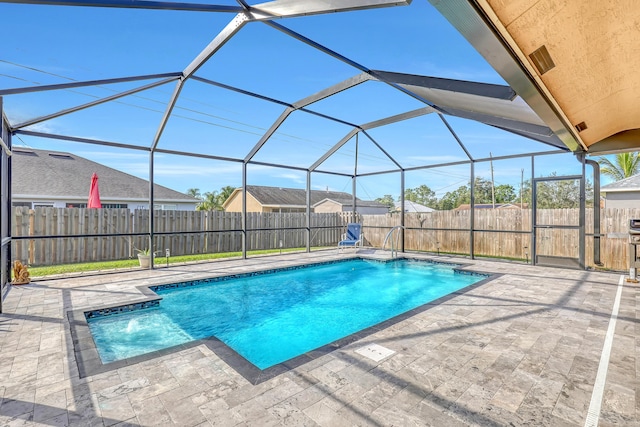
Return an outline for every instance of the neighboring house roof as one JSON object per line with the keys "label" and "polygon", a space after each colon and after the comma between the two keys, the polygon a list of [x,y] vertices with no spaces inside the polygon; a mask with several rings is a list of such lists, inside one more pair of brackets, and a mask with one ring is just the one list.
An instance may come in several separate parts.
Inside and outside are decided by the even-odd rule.
{"label": "neighboring house roof", "polygon": [[[419,213],[432,212],[436,210],[427,206],[411,201],[405,200],[404,205],[404,212],[413,213]],[[399,212],[402,210],[399,203],[395,205],[395,211]]]}
{"label": "neighboring house roof", "polygon": [[[262,206],[275,206],[302,207],[306,207],[306,189],[300,189],[251,185],[247,185],[247,192],[253,196]],[[328,199],[343,205],[352,204],[352,196],[348,193],[331,191],[315,190],[310,191],[311,206],[317,205],[318,203]],[[384,206],[378,202],[366,201],[356,198],[356,204],[359,206]],[[233,199],[236,193],[242,192],[242,188],[237,188],[231,196],[227,199],[223,205],[225,208],[229,201]]]}
{"label": "neighboring house roof", "polygon": [[640,191],[640,173],[632,176],[610,184],[605,185],[601,187],[601,192],[625,192]]}
{"label": "neighboring house roof", "polygon": [[[118,200],[122,201],[131,200],[148,201],[149,195],[149,182],[140,178],[128,174],[70,153],[15,147],[12,150],[12,196],[22,198],[32,197],[76,200],[88,198],[92,174],[96,173],[99,179],[98,183],[100,195],[103,201]],[[163,186],[154,184],[154,202],[165,202],[198,203],[198,199]]]}
{"label": "neighboring house roof", "polygon": [[[343,206],[352,206],[352,199],[350,195],[348,199],[344,198],[338,200],[333,198],[326,198],[312,205],[313,208],[323,203],[328,202],[333,202]],[[356,203],[357,207],[368,207],[383,208],[387,209],[387,206],[381,203],[374,201],[369,201],[358,199],[357,198]]]}

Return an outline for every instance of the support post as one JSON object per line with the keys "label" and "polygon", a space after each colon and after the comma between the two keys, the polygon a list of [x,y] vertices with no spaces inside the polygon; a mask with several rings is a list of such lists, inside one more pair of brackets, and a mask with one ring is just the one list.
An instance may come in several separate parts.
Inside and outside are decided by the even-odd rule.
{"label": "support post", "polygon": [[400,214],[400,219],[401,231],[402,235],[401,252],[404,253],[405,251],[405,173],[403,169],[401,172],[401,184],[400,207],[401,205]]}
{"label": "support post", "polygon": [[470,166],[470,178],[471,182],[470,189],[470,251],[469,251],[471,259],[475,259],[474,254],[474,237],[475,205],[475,161],[471,161]]}
{"label": "support post", "polygon": [[154,152],[155,151],[151,150],[149,156],[149,228],[148,245],[150,257],[150,261],[149,268],[150,270],[154,269],[154,249],[153,245],[154,239]]}
{"label": "support post", "polygon": [[306,229],[306,252],[310,254],[311,242],[311,182],[311,171],[309,170],[307,171],[306,190],[306,219],[305,223]]}
{"label": "support post", "polygon": [[594,240],[593,245],[593,257],[595,265],[602,266],[601,255],[601,218],[600,195],[600,170],[599,163],[596,161],[587,159],[585,162],[593,167],[593,189],[594,193],[593,198],[593,236]]}
{"label": "support post", "polygon": [[12,146],[9,125],[5,120],[3,109],[3,99],[0,95],[0,142],[2,142],[0,149],[0,221],[1,233],[0,258],[3,262],[0,265],[0,313],[3,313],[3,301],[5,294],[8,290],[11,279],[12,263],[11,238],[11,164],[12,164],[10,152]]}
{"label": "support post", "polygon": [[359,131],[356,135],[356,140],[354,166],[354,175],[352,179],[352,222],[357,222],[357,207],[356,200],[357,202],[356,189],[357,180],[358,160],[358,141]]}
{"label": "support post", "polygon": [[586,170],[585,153],[580,153],[576,155],[581,164],[580,194],[579,197],[579,238],[578,242],[579,246],[579,264],[582,269],[586,269],[585,256],[585,238],[586,240],[585,230],[586,216],[585,218],[586,210]]}
{"label": "support post", "polygon": [[246,192],[247,182],[247,163],[243,161],[242,176],[242,212],[241,216],[242,234],[242,258],[246,259],[247,257],[247,206],[246,208],[247,202]]}
{"label": "support post", "polygon": [[531,200],[530,204],[531,212],[531,264],[536,266],[537,252],[537,240],[536,235],[537,213],[537,191],[535,179],[535,160],[534,156],[531,156]]}
{"label": "support post", "polygon": [[352,221],[350,222],[357,222],[356,215],[356,176],[352,176],[352,216],[351,214]]}

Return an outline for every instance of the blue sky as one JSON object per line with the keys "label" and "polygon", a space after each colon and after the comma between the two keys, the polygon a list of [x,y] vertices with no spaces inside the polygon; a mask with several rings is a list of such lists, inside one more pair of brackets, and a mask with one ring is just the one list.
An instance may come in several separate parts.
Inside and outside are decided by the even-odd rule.
{"label": "blue sky", "polygon": [[[0,88],[6,88],[182,71],[234,16],[230,14],[2,4],[0,10],[7,37],[0,55]],[[414,0],[410,6],[331,14],[278,20],[285,26],[369,68],[381,70],[502,84],[503,80],[426,0]],[[292,103],[357,74],[359,70],[322,53],[260,22],[247,24],[195,75],[280,100]],[[282,112],[282,106],[194,81],[187,81],[159,144],[160,148],[243,158]],[[171,83],[112,102],[35,125],[28,129],[143,146],[150,146],[175,83]],[[436,115],[432,114],[370,131],[371,137],[405,167],[465,160],[464,153]],[[292,114],[254,159],[258,161],[308,167],[352,128],[299,111]],[[425,106],[380,82],[371,81],[309,106],[311,110],[361,124]],[[160,154],[155,157],[155,182],[182,192],[197,187],[203,192],[241,184],[241,165],[234,163]],[[5,113],[13,124],[149,83],[129,83],[4,97]],[[449,122],[473,156],[484,157],[550,150],[547,146],[467,120],[451,117]],[[148,179],[148,153],[16,135],[12,144],[35,148],[68,151],[143,178]],[[439,196],[469,181],[468,165],[406,173],[406,187],[428,184]],[[248,171],[248,184],[305,188],[306,172],[250,164]],[[393,163],[367,138],[361,135],[358,144],[358,172],[371,172],[395,169]],[[397,174],[372,176],[359,180],[358,197],[372,199],[386,194],[399,195],[400,178]],[[529,158],[493,162],[495,183],[519,186],[522,172],[527,180],[532,174]],[[542,157],[536,165],[536,175],[580,173],[579,163],[569,155]],[[350,141],[319,168],[352,174],[354,167],[355,140]],[[351,191],[351,178],[313,173],[312,188]],[[475,176],[490,177],[490,163],[477,164]],[[235,1],[225,0],[215,4],[238,5]]]}

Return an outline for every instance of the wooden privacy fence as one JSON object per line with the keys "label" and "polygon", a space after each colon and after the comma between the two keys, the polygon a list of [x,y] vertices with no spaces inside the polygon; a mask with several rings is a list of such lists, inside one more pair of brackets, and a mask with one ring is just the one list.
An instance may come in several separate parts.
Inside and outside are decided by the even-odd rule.
{"label": "wooden privacy fence", "polygon": [[[531,209],[477,209],[474,214],[474,230],[488,230],[474,232],[474,255],[531,260]],[[470,248],[470,230],[471,214],[469,210],[452,210],[427,213],[405,213],[405,250],[410,251],[424,251],[469,254]],[[601,209],[601,262],[605,268],[616,270],[624,270],[628,269],[627,258],[628,242],[627,238],[629,219],[640,218],[640,209]],[[539,229],[537,236],[537,254],[544,255],[578,258],[579,230],[557,229]],[[387,234],[391,228],[400,224],[400,215],[365,215],[361,218],[366,245],[381,247]],[[537,213],[537,224],[552,225],[579,225],[579,209],[539,209]],[[593,252],[594,238],[587,235],[585,245],[585,263],[594,267]],[[587,234],[593,234],[593,209],[587,209],[585,213],[585,230]]]}
{"label": "wooden privacy fence", "polygon": [[[134,232],[132,217],[128,209],[105,209],[41,208],[31,209],[24,207],[13,207],[12,237],[35,236],[54,236],[129,233]],[[129,237],[61,237],[12,241],[12,257],[32,265],[51,265],[127,258],[134,255],[133,246],[136,239]]]}
{"label": "wooden privacy fence", "polygon": [[[45,207],[33,209],[15,206],[12,210],[12,236],[53,236],[36,239],[12,240],[12,257],[32,265],[52,265],[134,258],[139,250],[148,247],[148,235],[131,236],[63,237],[68,236],[109,234],[149,233],[149,210],[109,209],[60,208]],[[155,252],[163,257],[167,248],[172,256],[190,254],[236,252],[242,250],[242,217],[240,213],[212,211],[154,211]],[[247,250],[299,248],[306,246],[306,215],[302,213],[247,213]],[[349,216],[343,213],[311,213],[311,246],[336,246]],[[268,230],[281,227],[283,230]]]}
{"label": "wooden privacy fence", "polygon": [[[77,235],[149,233],[149,211],[121,209],[35,208],[13,207],[12,236],[57,236],[51,238],[12,240],[12,257],[36,266],[133,258],[137,249],[147,248],[148,236],[63,237]],[[240,251],[242,243],[242,219],[240,213],[192,211],[154,211],[155,250],[162,256],[168,248],[172,256],[188,254],[234,252]],[[488,256],[531,260],[531,211],[515,209],[480,209],[475,211],[474,254]],[[471,214],[469,210],[405,214],[405,250],[469,254]],[[299,248],[306,246],[306,215],[302,213],[247,213],[247,250]],[[640,209],[608,209],[601,211],[601,260],[607,269],[627,270],[627,235],[629,219],[640,218]],[[348,213],[311,213],[311,247],[335,246],[352,216]],[[578,230],[540,229],[537,236],[538,254],[578,258]],[[385,236],[392,227],[400,224],[400,215],[360,215],[358,221],[363,224],[364,242],[366,246],[381,247]],[[537,211],[537,224],[578,225],[579,209],[549,209]],[[586,264],[593,265],[593,237],[586,236]],[[593,210],[586,210],[586,233],[593,233]]]}

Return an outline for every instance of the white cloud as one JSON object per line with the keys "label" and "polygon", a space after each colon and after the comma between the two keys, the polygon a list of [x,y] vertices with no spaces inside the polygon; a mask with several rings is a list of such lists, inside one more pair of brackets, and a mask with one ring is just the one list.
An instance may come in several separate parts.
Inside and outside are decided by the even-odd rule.
{"label": "white cloud", "polygon": [[[45,121],[43,122],[37,123],[29,126],[23,129],[35,132],[48,133],[59,133],[58,129],[52,121]],[[14,124],[18,124],[16,121]]]}
{"label": "white cloud", "polygon": [[283,174],[277,175],[278,178],[281,178],[289,180],[298,184],[302,184],[306,183],[306,178],[305,178],[300,174],[290,173],[287,173]]}

